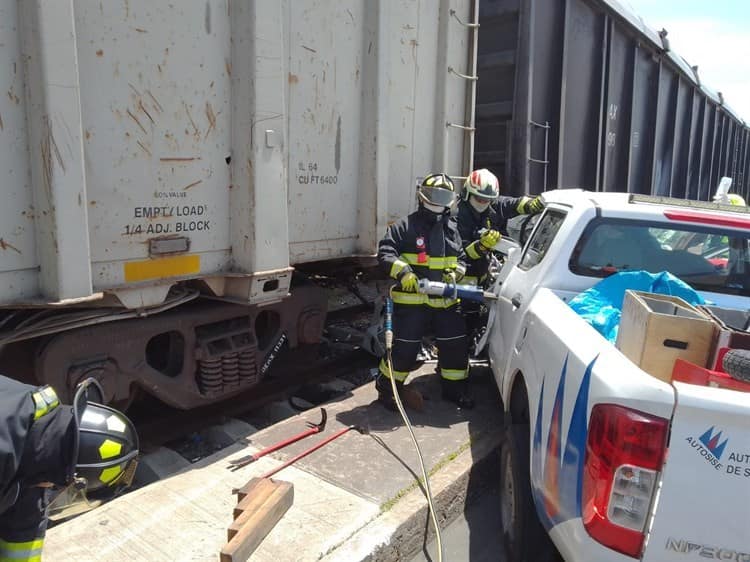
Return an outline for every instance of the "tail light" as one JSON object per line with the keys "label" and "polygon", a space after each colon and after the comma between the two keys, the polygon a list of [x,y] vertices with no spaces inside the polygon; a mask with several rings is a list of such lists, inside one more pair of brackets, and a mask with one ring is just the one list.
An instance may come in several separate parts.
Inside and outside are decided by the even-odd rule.
{"label": "tail light", "polygon": [[668,429],[668,420],[617,405],[609,404],[598,404],[592,409],[587,440],[583,480],[583,520],[586,530],[595,540],[608,547],[633,557],[638,557],[642,551],[646,525],[656,487],[658,474],[664,461]]}

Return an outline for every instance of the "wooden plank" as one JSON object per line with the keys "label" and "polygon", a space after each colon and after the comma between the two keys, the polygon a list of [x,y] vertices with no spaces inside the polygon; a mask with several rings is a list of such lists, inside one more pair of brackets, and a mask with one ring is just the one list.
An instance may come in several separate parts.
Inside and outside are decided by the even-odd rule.
{"label": "wooden plank", "polygon": [[248,495],[242,500],[243,508],[240,513],[235,507],[233,514],[233,523],[228,527],[227,540],[231,540],[236,532],[231,530],[233,526],[240,527],[249,519],[253,512],[261,507],[270,497],[277,488],[277,484],[270,479],[262,479],[258,478],[251,494]]}
{"label": "wooden plank", "polygon": [[[261,506],[278,487],[278,483],[268,478],[254,478],[246,484],[238,494],[240,498],[233,512],[233,517],[236,521],[244,512],[251,512]],[[233,538],[230,534],[229,539]]]}
{"label": "wooden plank", "polygon": [[252,493],[256,487],[263,479],[257,477],[251,479],[245,484],[237,490],[238,502],[240,502],[245,499],[245,497]]}
{"label": "wooden plank", "polygon": [[293,486],[290,482],[273,482],[274,490],[269,496],[260,498],[264,500],[260,506],[254,506],[243,512],[232,524],[228,529],[230,540],[222,549],[220,555],[221,562],[245,562],[266,536],[291,506],[293,502]]}
{"label": "wooden plank", "polygon": [[290,505],[293,498],[293,486],[290,482],[280,481],[274,481],[270,479],[261,479],[271,484],[270,492],[265,488],[258,488],[258,492],[253,493],[252,498],[256,500],[245,504],[248,506],[239,515],[228,528],[228,540],[231,540],[248,521],[254,517],[256,513],[260,512],[266,508],[269,502],[278,502],[280,497],[289,494]]}

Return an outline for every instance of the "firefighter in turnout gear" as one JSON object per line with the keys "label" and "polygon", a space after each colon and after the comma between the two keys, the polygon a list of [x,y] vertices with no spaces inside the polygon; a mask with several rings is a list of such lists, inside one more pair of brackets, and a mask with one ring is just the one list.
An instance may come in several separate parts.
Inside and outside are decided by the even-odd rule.
{"label": "firefighter in turnout gear", "polygon": [[[541,198],[501,196],[497,177],[487,169],[479,169],[471,172],[465,181],[462,199],[458,206],[457,221],[467,259],[467,273],[463,283],[487,287],[489,267],[492,259],[491,250],[500,240],[503,234],[507,234],[506,228],[508,220],[518,215],[539,213],[544,207]],[[468,302],[463,305],[471,347],[479,340],[486,324],[486,310],[480,303]]]}
{"label": "firefighter in turnout gear", "polygon": [[486,168],[472,171],[464,183],[463,199],[458,206],[458,226],[466,254],[468,266],[464,283],[483,285],[487,277],[489,262],[489,252],[500,240],[503,234],[507,234],[506,227],[508,220],[522,214],[537,214],[543,210],[544,204],[540,197],[517,197],[501,196],[497,177]]}
{"label": "firefighter in turnout gear", "polygon": [[[431,326],[434,333],[438,350],[438,365],[444,398],[463,408],[472,408],[474,404],[468,393],[468,348],[464,318],[455,299],[430,296],[417,292],[418,279],[459,283],[465,274],[465,258],[455,218],[450,215],[456,200],[454,183],[446,173],[427,175],[417,188],[419,209],[390,226],[379,245],[378,260],[389,276],[398,282],[391,294],[394,304],[393,324],[394,340],[392,355],[393,376],[400,390],[415,364],[423,336]],[[388,369],[385,360],[381,360],[376,387],[381,402],[390,409],[395,409]]]}
{"label": "firefighter in turnout gear", "polygon": [[79,385],[73,407],[62,405],[51,386],[33,387],[0,375],[0,515],[0,561],[40,561],[47,524],[47,507],[54,494],[53,489],[73,485],[82,490],[115,489],[129,484],[134,472],[138,448],[137,435],[131,422],[122,414],[108,407],[88,402],[86,397],[92,378]]}

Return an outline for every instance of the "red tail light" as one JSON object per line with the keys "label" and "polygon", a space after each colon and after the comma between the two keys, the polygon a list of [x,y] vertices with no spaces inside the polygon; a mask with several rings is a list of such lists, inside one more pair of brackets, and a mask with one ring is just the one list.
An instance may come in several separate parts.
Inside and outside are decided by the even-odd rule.
{"label": "red tail light", "polygon": [[664,460],[669,420],[613,404],[598,404],[592,409],[587,440],[583,480],[583,520],[586,530],[594,539],[608,547],[633,557],[638,557],[642,551],[646,525],[656,487],[658,472],[661,468]]}

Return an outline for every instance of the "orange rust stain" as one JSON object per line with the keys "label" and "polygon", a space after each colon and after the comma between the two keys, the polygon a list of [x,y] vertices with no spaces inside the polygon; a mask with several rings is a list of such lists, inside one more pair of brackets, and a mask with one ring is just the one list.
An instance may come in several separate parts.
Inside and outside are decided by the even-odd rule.
{"label": "orange rust stain", "polygon": [[197,185],[201,184],[203,180],[198,180],[188,185],[183,188],[183,191],[185,191]]}
{"label": "orange rust stain", "polygon": [[9,249],[14,251],[20,255],[22,252],[12,245],[4,240],[4,239],[0,238],[0,249],[5,250],[9,250]]}
{"label": "orange rust stain", "polygon": [[290,73],[289,72],[288,79],[288,83],[293,84],[295,84],[299,82],[299,79],[297,75]]}
{"label": "orange rust stain", "polygon": [[90,139],[91,135],[90,131],[86,130],[85,133],[85,137],[87,140]]}
{"label": "orange rust stain", "polygon": [[148,117],[152,124],[156,123],[150,114],[146,109],[143,104],[139,99],[138,104],[138,106],[141,111]]}
{"label": "orange rust stain", "polygon": [[100,49],[96,51],[97,58],[98,57],[102,57],[103,55],[103,51],[104,50]]}
{"label": "orange rust stain", "polygon": [[228,76],[231,77],[232,73],[232,69],[231,64],[229,60],[225,59],[225,69]]}
{"label": "orange rust stain", "polygon": [[136,122],[136,123],[143,132],[144,134],[148,134],[146,130],[135,115],[129,110],[131,109],[127,109],[127,114],[132,120]]}
{"label": "orange rust stain", "polygon": [[159,102],[155,97],[150,91],[151,90],[146,90],[147,95],[150,97],[155,107],[159,112],[163,112],[163,108]]}
{"label": "orange rust stain", "polygon": [[151,155],[151,153],[149,149],[139,141],[137,141],[137,143],[143,151],[147,153],[150,157]]}
{"label": "orange rust stain", "polygon": [[[195,134],[198,139],[200,136],[200,132],[194,121],[190,112],[189,108],[185,102],[183,100],[183,105],[185,109],[186,113],[193,128]],[[185,132],[189,134],[187,130]]]}
{"label": "orange rust stain", "polygon": [[205,110],[206,116],[209,122],[209,126],[205,134],[204,138],[206,138],[211,131],[215,129],[216,125],[216,116],[214,112],[210,103],[206,102]]}

